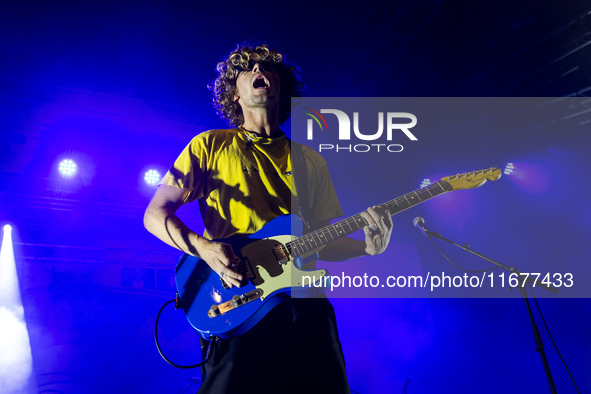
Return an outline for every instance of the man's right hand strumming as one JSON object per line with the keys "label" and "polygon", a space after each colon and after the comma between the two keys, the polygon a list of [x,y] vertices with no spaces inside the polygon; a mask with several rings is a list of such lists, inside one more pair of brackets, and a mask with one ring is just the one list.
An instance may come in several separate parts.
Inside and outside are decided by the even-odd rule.
{"label": "man's right hand strumming", "polygon": [[224,280],[229,287],[240,287],[240,282],[242,279],[242,275],[233,270],[240,263],[240,259],[234,253],[232,248],[229,244],[211,241],[203,237],[199,237],[196,243],[198,256],[206,262],[210,267],[214,271]]}
{"label": "man's right hand strumming", "polygon": [[176,212],[182,205],[189,191],[181,188],[165,185],[160,185],[144,214],[144,224],[147,230],[166,243],[188,254],[200,257],[224,280],[229,287],[235,286],[239,287],[242,276],[233,269],[240,261],[233,251],[230,245],[209,240],[190,230],[177,216]]}

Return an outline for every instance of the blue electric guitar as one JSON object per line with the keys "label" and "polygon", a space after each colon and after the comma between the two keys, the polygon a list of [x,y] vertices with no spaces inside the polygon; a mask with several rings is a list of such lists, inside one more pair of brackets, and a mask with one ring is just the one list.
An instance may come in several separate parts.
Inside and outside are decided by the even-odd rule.
{"label": "blue electric guitar", "polygon": [[[358,214],[302,236],[302,223],[296,215],[283,215],[270,222],[259,231],[246,237],[222,239],[218,241],[230,244],[241,261],[237,269],[243,276],[242,286],[228,288],[223,280],[200,258],[184,254],[177,264],[175,272],[176,285],[182,306],[189,322],[204,339],[210,339],[213,335],[223,339],[240,335],[254,326],[274,307],[290,297],[309,297],[322,293],[330,283],[327,270],[306,270],[302,268],[325,244],[354,232],[368,225],[359,213]],[[496,180],[502,175],[499,168],[492,168],[446,177],[440,181],[382,204],[393,215],[436,196],[450,191],[480,187],[488,180]]]}

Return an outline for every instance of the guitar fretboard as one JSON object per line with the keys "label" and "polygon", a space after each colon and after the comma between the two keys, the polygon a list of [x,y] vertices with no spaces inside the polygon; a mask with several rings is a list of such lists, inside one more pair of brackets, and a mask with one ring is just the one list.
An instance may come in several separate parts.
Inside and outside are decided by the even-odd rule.
{"label": "guitar fretboard", "polygon": [[[348,218],[314,231],[285,244],[288,251],[292,257],[300,256],[316,248],[326,244],[336,239],[352,233],[364,227],[368,224],[361,214],[357,214]],[[381,205],[386,207],[392,216],[393,215],[405,210],[443,193],[455,190],[448,181],[439,181],[428,186],[409,193]]]}

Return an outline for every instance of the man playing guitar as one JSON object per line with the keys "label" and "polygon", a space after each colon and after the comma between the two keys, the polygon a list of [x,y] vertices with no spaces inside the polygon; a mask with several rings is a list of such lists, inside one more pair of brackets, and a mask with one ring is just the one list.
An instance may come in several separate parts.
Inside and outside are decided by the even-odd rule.
{"label": "man playing guitar", "polygon": [[[292,213],[292,197],[298,194],[292,179],[297,168],[292,167],[291,143],[279,127],[290,117],[290,99],[301,95],[302,87],[298,69],[287,64],[279,52],[261,45],[239,47],[217,66],[218,76],[211,87],[217,111],[236,128],[225,130],[213,130],[199,134],[185,148],[161,182],[145,213],[145,228],[164,242],[188,254],[202,259],[218,274],[229,288],[240,287],[245,279],[236,267],[240,260],[227,243],[212,240],[244,236],[256,232],[277,216]],[[216,343],[212,357],[205,366],[205,377],[200,393],[349,393],[344,361],[332,306],[324,296],[311,299],[291,299],[278,305],[250,330],[242,335]],[[309,231],[323,227],[342,214],[324,159],[314,150],[302,146],[306,164],[307,199],[310,208],[306,219]],[[383,253],[389,242],[393,221],[384,207],[372,207],[361,214],[366,223],[365,242],[343,237],[330,242],[319,253],[319,259],[327,261],[340,261],[366,254],[371,255]],[[203,236],[189,229],[175,213],[181,205],[197,200],[207,232]]]}

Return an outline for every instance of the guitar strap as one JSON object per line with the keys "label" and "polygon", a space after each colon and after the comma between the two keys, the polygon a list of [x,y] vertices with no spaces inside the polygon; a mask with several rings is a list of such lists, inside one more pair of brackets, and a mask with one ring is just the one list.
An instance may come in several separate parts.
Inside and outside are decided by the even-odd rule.
{"label": "guitar strap", "polygon": [[297,190],[297,197],[293,197],[297,205],[297,212],[300,217],[307,228],[309,229],[309,215],[310,209],[309,205],[308,176],[306,160],[303,151],[301,144],[291,141],[292,178]]}

